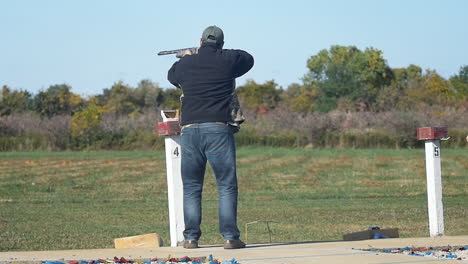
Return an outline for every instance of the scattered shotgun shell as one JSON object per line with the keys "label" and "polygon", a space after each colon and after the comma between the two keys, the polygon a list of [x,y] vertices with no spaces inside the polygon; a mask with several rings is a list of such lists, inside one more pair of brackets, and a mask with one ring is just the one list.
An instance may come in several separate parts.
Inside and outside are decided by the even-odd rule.
{"label": "scattered shotgun shell", "polygon": [[447,259],[468,260],[468,253],[466,250],[468,246],[447,246],[443,247],[407,247],[401,248],[379,249],[375,248],[367,249],[360,249],[366,251],[370,251],[378,253],[396,253],[405,254],[411,256],[427,257],[431,257],[441,259]]}

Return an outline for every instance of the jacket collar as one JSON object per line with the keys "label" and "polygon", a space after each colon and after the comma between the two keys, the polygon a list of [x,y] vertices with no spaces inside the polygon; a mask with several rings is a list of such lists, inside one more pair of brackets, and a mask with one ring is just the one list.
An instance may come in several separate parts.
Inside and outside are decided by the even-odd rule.
{"label": "jacket collar", "polygon": [[205,50],[211,50],[213,51],[218,50],[217,44],[215,43],[206,43],[206,42],[202,44],[200,48],[200,51]]}

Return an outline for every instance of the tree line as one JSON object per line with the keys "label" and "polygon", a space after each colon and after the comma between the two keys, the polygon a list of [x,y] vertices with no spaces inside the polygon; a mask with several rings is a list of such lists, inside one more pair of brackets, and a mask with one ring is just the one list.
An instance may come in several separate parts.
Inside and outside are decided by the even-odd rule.
{"label": "tree line", "polygon": [[277,84],[272,80],[260,85],[251,80],[245,85],[238,88],[238,92],[247,106],[270,110],[281,104],[287,105],[291,111],[300,113],[321,112],[328,112],[336,109],[353,112],[358,111],[368,111],[377,112],[395,110],[412,110],[436,105],[441,106],[454,106],[467,107],[468,93],[468,65],[461,66],[459,72],[446,80],[434,70],[424,70],[416,65],[410,65],[405,68],[391,68],[382,55],[382,51],[371,48],[362,51],[353,46],[333,46],[328,50],[323,50],[308,59],[307,66],[309,70],[302,79],[302,83],[295,83],[288,86],[285,90],[279,89]]}
{"label": "tree line", "polygon": [[[446,79],[433,70],[428,69],[424,70],[416,65],[410,65],[404,68],[391,68],[383,56],[382,51],[372,48],[361,50],[354,46],[335,46],[320,51],[307,60],[307,70],[300,82],[291,84],[287,88],[280,87],[273,79],[260,84],[251,79],[236,89],[243,107],[253,120],[260,116],[279,111],[291,113],[296,116],[323,115],[338,111],[346,113],[426,112],[428,116],[434,114],[431,109],[438,109],[439,113],[446,111],[454,111],[466,113],[468,108],[468,65],[461,66],[458,72]],[[130,120],[137,120],[156,112],[160,109],[179,109],[181,90],[174,88],[161,88],[157,83],[150,80],[142,80],[134,87],[120,81],[103,90],[101,94],[85,97],[72,92],[72,86],[65,84],[55,84],[34,95],[25,90],[15,90],[4,84],[0,94],[0,135],[13,137],[29,132],[24,129],[20,132],[8,128],[6,118],[21,115],[24,119],[34,117],[46,122],[57,117],[68,117],[67,125],[69,141],[79,146],[88,146],[99,139],[98,131],[102,131],[103,123],[111,118],[122,118]],[[253,124],[246,127],[255,128]]]}

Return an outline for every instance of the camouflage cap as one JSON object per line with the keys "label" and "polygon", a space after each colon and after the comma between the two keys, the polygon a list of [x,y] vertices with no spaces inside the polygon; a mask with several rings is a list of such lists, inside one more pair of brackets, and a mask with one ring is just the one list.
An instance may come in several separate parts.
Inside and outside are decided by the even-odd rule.
{"label": "camouflage cap", "polygon": [[214,25],[206,28],[203,32],[202,36],[202,40],[205,42],[209,42],[219,44],[223,44],[224,42],[224,35],[222,30],[218,27]]}

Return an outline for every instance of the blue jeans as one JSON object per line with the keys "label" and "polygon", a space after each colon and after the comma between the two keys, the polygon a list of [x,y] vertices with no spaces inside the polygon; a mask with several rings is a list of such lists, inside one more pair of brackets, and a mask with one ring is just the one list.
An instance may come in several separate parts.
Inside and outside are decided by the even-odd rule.
{"label": "blue jeans", "polygon": [[200,227],[202,215],[201,201],[205,170],[207,161],[209,162],[215,174],[217,183],[219,199],[219,230],[225,240],[232,240],[239,239],[240,234],[237,224],[237,208],[238,188],[236,170],[236,153],[233,129],[230,125],[217,123],[205,123],[193,124],[182,129],[181,134],[181,172],[183,184],[184,196],[184,217],[185,225],[184,236],[185,240],[199,240],[201,233]]}

